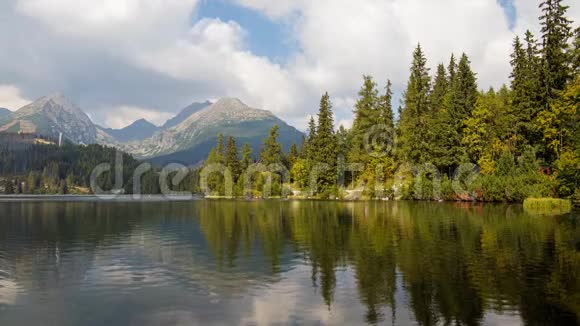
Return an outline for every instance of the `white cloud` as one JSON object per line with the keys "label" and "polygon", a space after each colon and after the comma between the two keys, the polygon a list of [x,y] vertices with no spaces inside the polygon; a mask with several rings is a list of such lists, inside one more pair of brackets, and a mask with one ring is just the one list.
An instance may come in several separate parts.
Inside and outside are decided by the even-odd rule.
{"label": "white cloud", "polygon": [[163,112],[159,111],[159,110],[144,108],[129,106],[123,106],[113,109],[106,115],[105,120],[106,125],[112,128],[122,128],[127,126],[137,120],[143,118],[156,125],[161,125],[173,116],[173,113]]}
{"label": "white cloud", "polygon": [[234,96],[240,98],[251,105],[268,109],[278,114],[288,113],[295,103],[293,99],[297,94],[288,71],[264,57],[259,57],[244,49],[244,36],[246,32],[235,22],[224,22],[218,19],[203,19],[191,28],[187,38],[176,41],[174,45],[155,52],[143,53],[138,57],[141,65],[169,75],[176,79],[191,80],[201,80],[220,92],[206,97]]}
{"label": "white cloud", "polygon": [[[452,51],[458,55],[465,51],[470,57],[482,89],[508,82],[511,42],[515,34],[509,27],[503,10],[496,0],[368,0],[361,1],[341,0],[236,0],[239,4],[260,12],[278,23],[287,25],[297,49],[283,65],[248,51],[247,40],[253,36],[236,22],[204,18],[190,26],[199,0],[8,0],[0,4],[0,30],[18,33],[0,33],[0,84],[19,85],[26,97],[41,96],[49,87],[64,91],[94,116],[117,126],[130,122],[128,118],[113,119],[108,116],[119,114],[105,109],[113,107],[154,107],[174,112],[194,100],[234,96],[253,106],[268,109],[303,130],[307,115],[316,113],[321,94],[328,90],[334,104],[337,123],[352,121],[352,108],[364,74],[374,75],[381,87],[389,77],[393,82],[396,95],[401,93],[407,81],[412,52],[418,41],[422,44],[432,68],[441,62],[447,63]],[[538,1],[513,0],[518,14],[514,31],[520,34],[527,28],[538,31]],[[580,21],[580,2],[568,1],[570,18]]]}
{"label": "white cloud", "polygon": [[98,1],[90,0],[16,0],[16,12],[40,21],[55,32],[79,37],[85,40],[89,38],[93,41],[102,41],[106,43],[114,43],[118,46],[144,46],[148,47],[159,42],[164,42],[163,36],[179,33],[185,28],[198,0],[102,0]]}
{"label": "white cloud", "polygon": [[25,98],[22,95],[19,88],[11,85],[0,85],[0,107],[6,108],[14,111],[32,102],[32,101]]}

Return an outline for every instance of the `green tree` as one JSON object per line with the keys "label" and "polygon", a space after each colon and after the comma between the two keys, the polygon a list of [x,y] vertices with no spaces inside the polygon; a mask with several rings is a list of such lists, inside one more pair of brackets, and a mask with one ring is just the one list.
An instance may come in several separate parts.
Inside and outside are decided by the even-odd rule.
{"label": "green tree", "polygon": [[403,160],[414,163],[423,163],[429,161],[429,157],[427,157],[429,146],[427,138],[431,112],[430,104],[431,82],[427,65],[427,60],[419,44],[413,53],[413,60],[410,72],[410,76],[404,96],[404,106],[400,114],[399,129],[399,154]]}
{"label": "green tree", "polygon": [[308,124],[307,136],[304,141],[302,148],[301,157],[307,160],[308,161],[313,161],[314,159],[314,150],[313,146],[314,140],[316,136],[316,123],[313,116],[310,116],[310,118]]}
{"label": "green tree", "polygon": [[392,89],[392,84],[390,80],[387,80],[387,83],[385,87],[385,93],[379,97],[378,102],[378,117],[377,121],[386,128],[389,134],[390,141],[393,141],[394,131],[394,115],[392,105],[393,92]]}
{"label": "green tree", "polygon": [[354,113],[355,117],[351,131],[352,135],[352,146],[349,155],[350,162],[362,163],[366,163],[367,159],[367,149],[365,148],[365,138],[366,136],[376,124],[381,122],[379,107],[379,97],[377,87],[377,85],[371,76],[363,76],[363,85],[358,93],[359,97],[355,106]]}
{"label": "green tree", "polygon": [[216,162],[214,163],[222,163],[222,165],[225,161],[225,144],[224,135],[220,133],[217,137],[216,153]]}
{"label": "green tree", "polygon": [[245,172],[248,168],[253,162],[252,151],[251,147],[247,143],[243,145],[242,150],[241,166],[241,170]]}
{"label": "green tree", "polygon": [[563,90],[570,79],[572,75],[568,50],[569,46],[568,41],[571,35],[571,21],[565,16],[569,6],[562,5],[563,0],[546,0],[541,2],[540,6],[542,14],[539,18],[541,22],[542,30],[541,28],[543,46],[542,50],[543,58],[543,76],[544,88],[547,99],[552,100],[558,96],[558,91]]}
{"label": "green tree", "polygon": [[282,161],[282,149],[281,145],[278,141],[279,133],[279,125],[275,125],[270,129],[269,136],[264,140],[263,144],[260,159],[262,164],[269,165],[283,162]]}
{"label": "green tree", "polygon": [[474,108],[478,93],[475,74],[471,68],[469,59],[465,53],[462,55],[457,67],[457,73],[452,85],[452,97],[450,111],[457,122],[458,120],[460,131],[464,127],[463,123],[471,114]]}
{"label": "green tree", "polygon": [[540,143],[541,139],[534,120],[543,106],[542,102],[541,71],[539,52],[536,42],[531,32],[527,31],[525,36],[526,48],[524,48],[518,37],[514,40],[512,58],[510,62],[512,66],[511,80],[511,114],[510,129],[520,152],[528,145],[534,146]]}
{"label": "green tree", "polygon": [[289,168],[291,168],[299,157],[300,157],[300,152],[298,149],[297,145],[294,142],[290,147],[287,158],[289,166]]}
{"label": "green tree", "polygon": [[577,143],[577,139],[579,124],[580,90],[580,75],[574,82],[569,84],[557,100],[553,101],[548,109],[541,112],[538,117],[537,122],[540,129],[542,130],[545,141],[549,150],[558,158],[562,152],[569,150],[573,150]]}
{"label": "green tree", "polygon": [[238,151],[236,143],[234,138],[230,136],[227,141],[225,157],[225,166],[231,171],[233,182],[236,182],[241,174],[241,165]]}
{"label": "green tree", "polygon": [[337,140],[334,131],[334,127],[332,110],[332,106],[328,93],[325,93],[321,98],[318,118],[317,133],[314,141],[315,153],[315,162],[328,164],[328,169],[325,169],[318,174],[318,191],[323,195],[331,193],[332,188],[336,186],[337,176]]}

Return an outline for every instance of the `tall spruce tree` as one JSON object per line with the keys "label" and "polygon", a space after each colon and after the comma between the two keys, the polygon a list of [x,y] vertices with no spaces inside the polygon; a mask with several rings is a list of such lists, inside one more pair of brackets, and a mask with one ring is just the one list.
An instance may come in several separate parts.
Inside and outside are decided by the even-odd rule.
{"label": "tall spruce tree", "polygon": [[385,93],[379,97],[378,104],[378,122],[386,128],[391,135],[389,136],[391,137],[390,141],[393,141],[394,121],[394,115],[392,107],[392,99],[393,97],[392,84],[390,80],[387,80],[387,83],[385,87]]}
{"label": "tall spruce tree", "polygon": [[253,163],[252,150],[252,149],[249,144],[245,143],[242,148],[242,150],[241,167],[242,171],[246,171],[251,164]]}
{"label": "tall spruce tree", "polygon": [[333,187],[336,185],[337,177],[337,139],[334,130],[332,107],[328,93],[325,93],[321,98],[318,116],[318,122],[316,135],[314,143],[315,151],[315,158],[316,162],[329,164],[329,168],[319,172],[318,181],[318,191],[325,195],[330,195]]}
{"label": "tall spruce tree", "polygon": [[429,145],[427,140],[427,136],[429,125],[431,112],[430,103],[431,82],[426,58],[419,44],[414,52],[409,81],[404,96],[404,106],[400,114],[399,131],[399,146],[401,158],[412,163],[422,163],[430,161],[427,155]]}
{"label": "tall spruce tree", "polygon": [[274,125],[270,130],[269,135],[264,141],[261,153],[260,162],[266,165],[274,164],[282,162],[282,149],[281,145],[278,141],[279,133],[279,125]]}
{"label": "tall spruce tree", "polygon": [[225,144],[224,135],[220,133],[217,138],[216,153],[216,158],[217,162],[215,163],[222,163],[222,164],[226,161],[224,160],[225,156]]}
{"label": "tall spruce tree", "polygon": [[459,127],[462,128],[461,122],[470,116],[474,108],[478,93],[475,73],[471,70],[470,61],[467,55],[463,53],[458,64],[455,79],[451,87],[453,96],[450,111],[454,118],[460,123]]}
{"label": "tall spruce tree", "polygon": [[290,148],[287,156],[287,160],[289,165],[288,167],[291,168],[296,161],[300,156],[300,152],[298,149],[297,145],[294,143],[293,143]]}
{"label": "tall spruce tree", "polygon": [[[558,92],[563,90],[570,79],[572,75],[568,50],[569,46],[568,41],[571,35],[571,21],[566,17],[566,13],[569,7],[564,5],[562,0],[546,0],[541,2],[540,6],[542,14],[539,18],[541,22],[543,63],[543,76],[544,88],[546,96],[549,101],[554,99],[558,96]],[[549,105],[548,100],[545,105]]]}
{"label": "tall spruce tree", "polygon": [[230,170],[234,183],[238,179],[241,174],[241,163],[239,157],[238,149],[234,137],[229,136],[227,141],[225,157],[225,166]]}
{"label": "tall spruce tree", "polygon": [[302,158],[303,158],[310,162],[314,160],[314,140],[316,136],[316,123],[313,116],[311,116],[309,120],[308,125],[307,135],[305,139],[304,143],[302,147]]}
{"label": "tall spruce tree", "polygon": [[359,98],[355,106],[354,112],[355,118],[353,123],[353,127],[351,131],[352,135],[352,147],[349,155],[350,162],[365,163],[367,159],[367,149],[364,148],[365,137],[379,121],[379,114],[378,106],[379,98],[377,86],[372,77],[364,75],[363,78],[363,85],[358,93]]}
{"label": "tall spruce tree", "polygon": [[531,145],[533,146],[541,142],[539,133],[534,122],[538,112],[543,108],[542,99],[541,74],[540,58],[537,44],[531,32],[527,31],[525,36],[526,48],[524,48],[518,37],[514,40],[512,58],[510,62],[512,66],[511,80],[512,98],[510,125],[517,148],[518,152],[523,152],[526,146]]}
{"label": "tall spruce tree", "polygon": [[577,27],[574,32],[573,50],[572,53],[572,64],[573,74],[576,76],[580,75],[580,27]]}
{"label": "tall spruce tree", "polygon": [[[443,64],[438,65],[434,81],[433,90],[431,94],[432,116],[431,128],[429,128],[429,151],[432,163],[438,167],[445,170],[454,164],[452,163],[454,154],[452,151],[454,144],[451,140],[458,138],[450,136],[457,132],[449,114],[447,104],[448,104],[447,97],[449,96],[450,84],[454,81],[447,74],[446,70]],[[450,62],[449,70],[453,71],[453,76],[455,76],[455,60],[452,55]]]}

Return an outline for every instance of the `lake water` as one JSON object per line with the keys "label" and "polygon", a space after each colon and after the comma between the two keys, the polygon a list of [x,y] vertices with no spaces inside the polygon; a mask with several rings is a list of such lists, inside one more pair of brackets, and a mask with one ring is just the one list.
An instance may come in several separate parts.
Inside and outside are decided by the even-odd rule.
{"label": "lake water", "polygon": [[413,324],[519,325],[530,324],[576,325],[580,323],[580,223],[577,213],[560,216],[532,216],[525,214],[520,206],[479,206],[444,203],[388,202],[348,203],[295,201],[200,201],[187,202],[110,202],[78,201],[44,202],[40,201],[0,202],[0,325],[239,325],[302,324],[312,325]]}

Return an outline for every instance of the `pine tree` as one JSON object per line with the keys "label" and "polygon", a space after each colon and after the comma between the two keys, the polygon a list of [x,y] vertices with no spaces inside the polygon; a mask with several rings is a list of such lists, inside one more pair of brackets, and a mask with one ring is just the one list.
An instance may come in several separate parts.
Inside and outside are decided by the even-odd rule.
{"label": "pine tree", "polygon": [[454,54],[452,54],[450,58],[450,61],[447,69],[449,78],[448,80],[449,82],[448,84],[451,86],[456,79],[457,64],[456,59]]}
{"label": "pine tree", "polygon": [[475,73],[471,70],[470,61],[466,54],[464,53],[461,58],[457,67],[455,79],[451,87],[453,96],[450,111],[453,117],[460,123],[459,127],[462,128],[461,122],[470,116],[474,108],[478,93]]}
{"label": "pine tree", "polygon": [[379,96],[378,95],[377,85],[371,76],[363,76],[363,85],[359,91],[358,95],[359,97],[355,107],[354,113],[355,117],[352,130],[351,131],[353,139],[351,151],[349,155],[350,162],[365,163],[367,159],[367,149],[364,148],[365,137],[380,120],[379,119],[380,113],[378,109]]}
{"label": "pine tree", "polygon": [[252,150],[248,143],[243,144],[242,152],[241,167],[242,171],[246,171],[248,168],[253,162],[252,154]]}
{"label": "pine tree", "polygon": [[325,163],[329,165],[329,168],[320,172],[318,179],[318,191],[325,196],[330,195],[332,188],[336,185],[337,175],[337,140],[334,131],[332,107],[328,93],[325,93],[321,98],[318,118],[317,133],[314,141],[315,153],[315,161],[318,163]]}
{"label": "pine tree", "polygon": [[379,97],[378,106],[378,122],[386,128],[391,135],[389,136],[391,137],[390,141],[393,141],[394,121],[394,115],[392,107],[392,96],[393,98],[392,84],[390,80],[387,80],[387,84],[385,88],[385,93]]}
{"label": "pine tree", "polygon": [[[450,84],[454,81],[447,74],[446,70],[443,64],[438,65],[434,81],[433,90],[431,94],[432,116],[431,128],[429,128],[429,151],[432,163],[440,168],[446,169],[453,165],[453,154],[452,150],[454,145],[451,141],[457,137],[449,137],[457,132],[448,111],[448,98],[450,90]],[[449,70],[453,71],[453,76],[455,76],[455,60],[453,54],[450,61]]]}
{"label": "pine tree", "polygon": [[274,125],[270,130],[269,135],[264,141],[261,153],[260,160],[262,164],[269,165],[283,162],[282,161],[282,147],[278,141],[279,133],[279,129],[278,125]]}
{"label": "pine tree", "polygon": [[227,141],[226,151],[225,158],[225,165],[230,171],[232,175],[233,181],[235,183],[241,174],[241,165],[238,152],[237,146],[234,138],[230,136]]}
{"label": "pine tree", "polygon": [[431,113],[430,102],[429,98],[431,90],[431,82],[427,65],[427,61],[419,44],[413,54],[413,62],[411,68],[409,81],[404,96],[404,107],[400,114],[399,132],[400,136],[400,155],[407,161],[414,163],[422,163],[430,161],[427,156],[429,144],[428,145],[427,136]]}
{"label": "pine tree", "polygon": [[294,142],[290,147],[287,158],[289,166],[290,169],[299,157],[300,156],[300,152],[298,149],[297,145]]}
{"label": "pine tree", "polygon": [[580,27],[579,27],[575,29],[574,34],[573,48],[572,55],[572,64],[573,74],[576,76],[580,75]]}
{"label": "pine tree", "polygon": [[221,134],[218,134],[217,140],[216,155],[217,155],[215,164],[216,163],[222,163],[222,164],[226,161],[224,160],[225,154],[225,150],[224,135],[220,133]]}
{"label": "pine tree", "polygon": [[447,94],[449,86],[449,82],[444,64],[438,64],[437,71],[434,80],[433,90],[431,94],[431,100],[432,112],[435,114],[443,109],[446,94]]}
{"label": "pine tree", "polygon": [[541,71],[539,53],[536,42],[531,32],[527,31],[525,37],[526,47],[525,49],[517,36],[513,44],[514,49],[511,58],[512,72],[510,76],[512,80],[511,84],[512,92],[511,119],[510,128],[513,132],[513,136],[517,145],[519,152],[523,152],[525,146],[538,144],[541,140],[537,129],[533,121],[542,107]]}
{"label": "pine tree", "polygon": [[552,100],[556,98],[559,91],[563,90],[572,76],[572,72],[569,64],[570,60],[568,50],[568,40],[571,35],[571,21],[565,17],[568,7],[562,4],[563,0],[545,0],[540,5],[542,15],[540,16],[543,48],[542,50],[543,58],[543,76],[545,94],[548,100]]}
{"label": "pine tree", "polygon": [[311,116],[308,123],[307,137],[306,137],[302,147],[301,157],[310,162],[314,160],[314,150],[313,146],[314,140],[316,136],[316,123],[313,116]]}

